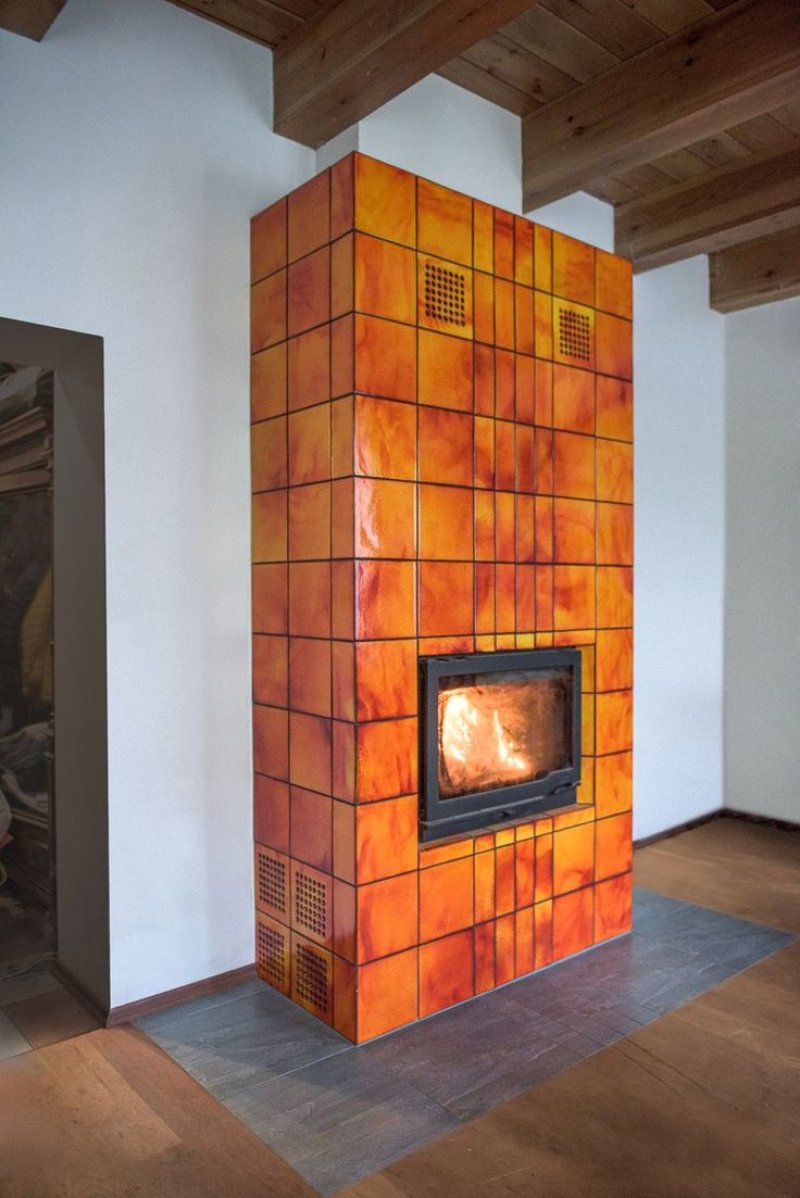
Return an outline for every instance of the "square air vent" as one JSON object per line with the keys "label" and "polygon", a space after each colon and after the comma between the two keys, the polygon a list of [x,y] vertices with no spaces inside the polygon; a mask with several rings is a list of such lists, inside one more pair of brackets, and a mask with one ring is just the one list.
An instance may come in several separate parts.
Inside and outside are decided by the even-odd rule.
{"label": "square air vent", "polygon": [[463,328],[467,324],[466,305],[466,279],[463,273],[428,260],[425,264],[425,293],[424,298],[425,314],[431,319]]}
{"label": "square air vent", "polygon": [[565,356],[579,359],[588,362],[592,361],[591,344],[591,320],[589,316],[573,309],[567,308],[561,308],[558,313],[559,321],[558,333],[560,353]]}
{"label": "square air vent", "polygon": [[256,886],[257,906],[267,909],[283,918],[288,918],[288,862],[260,845],[256,851]]}
{"label": "square air vent", "polygon": [[256,971],[261,978],[283,993],[289,993],[289,932],[259,915],[257,919],[256,938]]}
{"label": "square air vent", "polygon": [[327,887],[325,883],[307,873],[297,870],[295,876],[294,905],[294,927],[324,940],[328,936],[327,897]]}

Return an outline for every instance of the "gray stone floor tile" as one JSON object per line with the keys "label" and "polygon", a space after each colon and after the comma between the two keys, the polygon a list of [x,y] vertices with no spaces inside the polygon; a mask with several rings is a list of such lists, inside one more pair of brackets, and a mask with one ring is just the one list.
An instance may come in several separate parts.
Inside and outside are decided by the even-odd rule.
{"label": "gray stone floor tile", "polygon": [[0,1060],[8,1059],[31,1050],[31,1045],[5,1013],[0,1010]]}

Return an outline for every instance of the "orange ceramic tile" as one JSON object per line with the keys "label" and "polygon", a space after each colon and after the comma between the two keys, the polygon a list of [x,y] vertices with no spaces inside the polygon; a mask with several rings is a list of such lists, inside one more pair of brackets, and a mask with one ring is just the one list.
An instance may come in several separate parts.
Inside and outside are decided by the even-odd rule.
{"label": "orange ceramic tile", "polygon": [[475,978],[475,991],[477,995],[495,987],[495,931],[494,922],[480,923],[474,928]]}
{"label": "orange ceramic tile", "polygon": [[419,333],[419,365],[418,394],[419,404],[469,411],[473,410],[473,348],[472,343],[456,337],[421,329]]}
{"label": "orange ceramic tile", "polygon": [[252,505],[252,558],[254,562],[267,562],[284,560],[287,555],[287,490],[279,490],[260,493],[253,496]]}
{"label": "orange ceramic tile", "polygon": [[492,416],[495,412],[495,384],[494,351],[490,346],[475,343],[474,352],[475,378],[475,410],[479,415]]}
{"label": "orange ceramic tile", "polygon": [[513,352],[515,346],[514,291],[514,285],[509,281],[495,277],[495,342],[497,346]]}
{"label": "orange ceramic tile", "polygon": [[293,191],[288,198],[288,261],[293,262],[326,244],[330,239],[330,175],[326,170]]}
{"label": "orange ceramic tile", "polygon": [[270,847],[281,853],[289,853],[289,788],[286,782],[282,782],[259,774],[254,774],[254,838],[256,842]]}
{"label": "orange ceramic tile", "polygon": [[287,486],[287,452],[286,417],[277,417],[254,425],[251,429],[251,467],[252,491],[257,492],[281,488]]}
{"label": "orange ceramic tile", "polygon": [[358,961],[358,954],[356,930],[358,918],[357,911],[357,892],[355,887],[337,879],[333,881],[333,934],[330,946],[337,956],[351,963]]}
{"label": "orange ceramic tile", "polygon": [[595,313],[593,309],[575,304],[569,301],[556,298],[553,302],[553,356],[556,361],[587,370],[595,370]]}
{"label": "orange ceramic tile", "polygon": [[286,782],[289,778],[288,729],[288,714],[286,710],[254,704],[253,716],[254,768],[258,772]]}
{"label": "orange ceramic tile", "polygon": [[597,560],[599,564],[624,565],[633,565],[633,509],[630,505],[598,503],[597,508],[598,535],[597,540]]}
{"label": "orange ceramic tile", "polygon": [[515,844],[507,844],[495,850],[496,868],[496,877],[495,900],[497,915],[503,915],[513,911],[515,906]]}
{"label": "orange ceramic tile", "polygon": [[[497,649],[506,648],[513,649],[515,646],[514,635],[516,624],[516,594],[515,567],[511,564],[497,564],[496,568],[496,623],[498,635]],[[500,640],[500,634],[511,634],[507,640]]]}
{"label": "orange ceramic tile", "polygon": [[473,900],[473,857],[465,857],[420,871],[419,880],[419,931],[421,943],[432,940],[467,927],[471,927],[474,919]]}
{"label": "orange ceramic tile", "polygon": [[520,977],[533,971],[535,958],[534,911],[533,906],[515,912],[515,957],[514,976]]}
{"label": "orange ceramic tile", "polygon": [[633,682],[633,630],[629,628],[599,630],[597,634],[597,673],[596,682],[598,691],[612,691],[630,688]]}
{"label": "orange ceramic tile", "polygon": [[595,568],[591,566],[558,566],[554,567],[554,628],[559,629],[584,629],[592,627],[595,622]]}
{"label": "orange ceramic tile", "polygon": [[418,858],[418,797],[413,794],[382,802],[363,805],[356,808],[356,877],[359,883],[366,883],[415,870]]}
{"label": "orange ceramic tile", "polygon": [[535,501],[533,495],[519,494],[515,497],[516,503],[516,559],[519,564],[532,564],[535,559]]}
{"label": "orange ceramic tile", "polygon": [[495,903],[495,855],[494,851],[476,853],[474,859],[474,921],[479,924],[494,918],[496,910]]}
{"label": "orange ceramic tile", "polygon": [[553,837],[553,893],[558,895],[587,886],[593,881],[594,865],[594,823],[585,824],[556,831]]}
{"label": "orange ceramic tile", "polygon": [[289,631],[294,635],[328,637],[331,630],[331,565],[326,562],[300,563],[292,562],[289,568]]}
{"label": "orange ceramic tile", "polygon": [[292,336],[330,320],[330,248],[326,246],[290,265],[288,269],[288,334]]}
{"label": "orange ceramic tile", "polygon": [[330,556],[335,559],[339,558],[352,559],[355,552],[355,519],[354,480],[350,478],[336,479],[331,485],[331,543]]}
{"label": "orange ceramic tile", "polygon": [[595,815],[593,808],[586,801],[584,793],[584,767],[587,761],[593,759],[582,756],[581,764],[582,768],[582,774],[579,793],[579,805],[564,808],[554,813],[552,819],[554,832],[559,832],[564,829],[568,829],[582,825],[590,824],[594,821]]}
{"label": "orange ceramic tile", "polygon": [[331,446],[330,469],[331,477],[338,478],[349,476],[354,473],[354,449],[355,399],[351,395],[333,401],[330,405],[330,438]]}
{"label": "orange ceramic tile", "polygon": [[418,640],[419,656],[425,656],[471,653],[476,651],[475,637],[471,635],[462,635],[450,637],[423,637]]}
{"label": "orange ceramic tile", "polygon": [[511,421],[497,420],[495,424],[496,482],[498,489],[514,492],[516,473],[515,448],[515,426]]}
{"label": "orange ceramic tile", "polygon": [[290,780],[294,785],[327,794],[331,794],[331,720],[291,711],[289,719],[290,757]]}
{"label": "orange ceramic tile", "polygon": [[514,826],[499,828],[494,834],[495,847],[507,846],[515,843],[515,831]]}
{"label": "orange ceramic tile", "polygon": [[590,372],[559,364],[553,366],[553,424],[558,428],[590,434],[594,434],[595,424],[595,376]]}
{"label": "orange ceramic tile", "polygon": [[423,1017],[472,997],[474,993],[474,971],[473,932],[471,928],[429,943],[422,944],[419,950],[420,984],[419,999],[419,1015]]}
{"label": "orange ceramic tile", "polygon": [[355,238],[350,234],[334,242],[331,247],[331,300],[330,317],[334,319],[353,312],[356,306],[355,295]]}
{"label": "orange ceramic tile", "polygon": [[533,287],[533,249],[534,227],[531,222],[523,218],[515,217],[514,222],[515,248],[515,262],[514,273],[515,281],[528,287]]}
{"label": "orange ceramic tile", "polygon": [[330,394],[335,398],[353,391],[355,387],[356,372],[355,367],[355,316],[349,315],[333,321],[330,327],[324,326],[330,336]]}
{"label": "orange ceramic tile", "polygon": [[633,452],[631,444],[602,439],[597,439],[597,500],[633,503]]}
{"label": "orange ceramic tile", "polygon": [[357,890],[357,940],[358,962],[365,962],[396,953],[415,946],[417,941],[418,897],[417,876],[414,872],[359,886]]}
{"label": "orange ceramic tile", "polygon": [[[515,649],[534,649],[536,642],[536,634],[533,632],[520,632],[518,631],[515,636]],[[519,605],[518,607],[518,621],[519,619]]]}
{"label": "orange ceramic tile", "polygon": [[631,809],[632,800],[632,753],[626,752],[597,758],[596,769],[595,801],[598,818]]}
{"label": "orange ceramic tile", "polygon": [[326,716],[331,715],[331,642],[315,639],[291,638],[289,642],[289,705],[295,710]]}
{"label": "orange ceramic tile", "polygon": [[331,552],[331,484],[325,482],[290,489],[288,504],[289,529],[288,536],[288,551],[290,561],[329,559]]}
{"label": "orange ceramic tile", "polygon": [[549,834],[537,835],[535,842],[535,900],[537,904],[551,897],[553,888],[553,836]]}
{"label": "orange ceramic tile", "polygon": [[552,290],[552,231],[547,228],[535,223],[534,228],[534,281],[536,288],[548,292]]}
{"label": "orange ceramic tile", "polygon": [[495,561],[495,495],[491,492],[476,491],[474,496],[475,512],[475,559],[481,561]]}
{"label": "orange ceramic tile", "polygon": [[512,913],[495,920],[495,963],[496,985],[502,985],[512,980],[515,975],[515,915]]}
{"label": "orange ceramic tile", "polygon": [[594,304],[594,248],[556,231],[553,235],[553,291],[555,295],[588,305]]}
{"label": "orange ceramic tile", "polygon": [[532,636],[535,623],[535,571],[533,566],[518,564],[515,571],[515,630],[517,634],[516,647],[521,648],[525,647],[519,638],[523,635]]}
{"label": "orange ceramic tile", "polygon": [[534,433],[533,426],[517,425],[515,429],[515,457],[516,461],[515,478],[515,488],[518,493],[533,493],[535,486]]}
{"label": "orange ceramic tile", "polygon": [[437,259],[420,254],[417,258],[417,305],[416,318],[420,327],[450,335],[471,342],[475,331],[472,272]]}
{"label": "orange ceramic tile", "polygon": [[360,640],[412,637],[416,634],[415,602],[416,596],[416,565],[411,562],[366,560],[357,562],[355,585],[356,637]]}
{"label": "orange ceramic tile", "polygon": [[419,566],[419,619],[421,636],[463,635],[472,633],[474,626],[473,602],[474,566],[470,563],[432,562],[421,562]]}
{"label": "orange ceramic tile", "polygon": [[414,323],[416,319],[416,265],[415,256],[411,250],[389,242],[356,233],[354,266],[355,270],[355,305],[357,310],[364,313],[408,323]]}
{"label": "orange ceramic tile", "polygon": [[414,400],[416,396],[416,333],[412,327],[367,316],[357,315],[355,319],[355,391],[392,399]]}
{"label": "orange ceramic tile", "polygon": [[253,658],[252,662],[253,698],[255,702],[275,706],[288,706],[288,662],[287,637],[255,635],[253,639]]}
{"label": "orange ceramic tile", "polygon": [[495,652],[497,647],[496,642],[496,638],[489,633],[484,635],[479,635],[474,638],[475,642],[475,652]]}
{"label": "orange ceramic tile", "polygon": [[356,153],[355,158],[355,226],[363,232],[414,247],[416,238],[416,180],[412,174]]}
{"label": "orange ceramic tile", "polygon": [[350,231],[354,223],[354,155],[350,154],[335,164],[330,170],[331,188],[331,238],[335,239]]}
{"label": "orange ceramic tile", "polygon": [[534,355],[534,305],[533,290],[517,285],[514,290],[515,306],[515,348],[518,354]]}
{"label": "orange ceramic tile", "polygon": [[473,490],[448,486],[423,485],[419,487],[420,559],[431,559],[473,561]]}
{"label": "orange ceramic tile", "polygon": [[632,745],[632,727],[633,719],[632,690],[598,693],[597,700],[597,754],[615,753],[631,749]]}
{"label": "orange ceramic tile", "polygon": [[[537,631],[552,629],[554,622],[554,571],[552,567],[539,565],[536,569],[536,627]],[[537,638],[537,647],[540,643]]]}
{"label": "orange ceramic tile", "polygon": [[252,356],[250,377],[251,383],[251,421],[256,422],[281,414],[287,410],[287,347],[284,342]]}
{"label": "orange ceramic tile", "polygon": [[490,205],[478,200],[473,200],[473,221],[474,265],[477,270],[485,271],[490,273],[494,273],[494,210]]}
{"label": "orange ceramic tile", "polygon": [[476,630],[480,633],[490,633],[494,631],[496,626],[495,601],[495,567],[491,564],[477,563],[475,567],[475,576],[476,594],[475,598],[476,610],[475,618],[476,622]]}
{"label": "orange ceramic tile", "polygon": [[415,642],[411,640],[368,642],[356,644],[357,693],[357,717],[359,721],[365,721],[417,714],[417,655]]}
{"label": "orange ceramic tile", "polygon": [[496,561],[514,562],[516,542],[515,537],[515,497],[512,492],[506,493],[499,492],[495,494],[496,514]]}
{"label": "orange ceramic tile", "polygon": [[595,499],[595,439],[565,431],[556,431],[553,435],[554,481],[555,494],[574,498]]}
{"label": "orange ceramic tile", "polygon": [[356,981],[358,970],[355,965],[333,956],[333,999],[334,1017],[333,1021],[335,1029],[341,1035],[356,1043],[358,1038],[357,1023],[357,985]]}
{"label": "orange ceramic tile", "polygon": [[418,724],[415,717],[359,725],[357,731],[357,797],[360,802],[372,802],[404,795],[417,789]]}
{"label": "orange ceramic tile", "polygon": [[602,375],[597,375],[596,380],[597,412],[597,436],[629,441],[633,440],[633,420],[632,387],[630,382],[620,379]]}
{"label": "orange ceramic tile", "polygon": [[363,1042],[413,1021],[418,1014],[418,950],[414,948],[364,965],[358,969],[358,1041]]}
{"label": "orange ceramic tile", "polygon": [[554,556],[554,500],[538,495],[535,499],[535,553],[536,561],[545,563],[553,561]]}
{"label": "orange ceramic tile", "polygon": [[472,265],[472,200],[466,196],[424,179],[419,179],[417,191],[418,207],[418,246],[421,251],[467,265]]}
{"label": "orange ceramic tile", "polygon": [[534,420],[537,425],[549,426],[553,424],[553,363],[536,358],[535,368]]}
{"label": "orange ceramic tile", "polygon": [[535,968],[538,969],[550,964],[553,958],[552,945],[552,899],[536,904],[534,908],[535,942],[535,956],[534,960]]}
{"label": "orange ceramic tile", "polygon": [[285,339],[287,332],[287,285],[286,270],[281,270],[254,285],[251,294],[251,352],[256,352]]}
{"label": "orange ceramic tile", "polygon": [[629,627],[633,625],[633,570],[628,567],[597,566],[597,628]]}
{"label": "orange ceramic tile", "polygon": [[531,906],[534,901],[535,855],[535,839],[526,839],[528,840],[517,841],[515,847],[515,909]]}
{"label": "orange ceramic tile", "polygon": [[495,273],[500,276],[511,279],[514,275],[514,217],[509,213],[499,209],[494,209],[494,239]]}
{"label": "orange ceramic tile", "polygon": [[554,486],[554,434],[550,429],[536,427],[535,432],[535,445],[536,461],[535,484],[537,493],[552,494]]}
{"label": "orange ceramic tile", "polygon": [[515,359],[515,419],[519,422],[532,425],[535,421],[535,364],[533,358],[516,354]]}
{"label": "orange ceramic tile", "polygon": [[593,942],[593,887],[586,888],[554,898],[552,919],[553,951],[553,960],[557,961],[589,947]]}
{"label": "orange ceramic tile", "polygon": [[416,478],[416,410],[407,404],[359,396],[355,400],[355,471],[359,474],[402,480]]}
{"label": "orange ceramic tile", "polygon": [[495,458],[494,429],[495,423],[492,419],[477,416],[474,423],[475,486],[482,488],[492,488],[495,484],[495,475],[494,462]]}
{"label": "orange ceramic tile", "polygon": [[435,482],[471,486],[473,482],[473,420],[471,416],[436,408],[421,407],[418,411],[419,425],[419,474],[421,482]]}
{"label": "orange ceramic tile", "polygon": [[288,419],[288,457],[289,483],[293,485],[319,481],[329,478],[331,466],[330,405],[323,404],[291,413]]}
{"label": "orange ceramic tile", "polygon": [[555,560],[562,563],[577,564],[589,564],[595,562],[596,504],[587,501],[558,498],[553,502],[554,523]]}
{"label": "orange ceramic tile", "polygon": [[476,341],[493,344],[495,340],[495,313],[494,278],[477,270],[473,273],[473,310],[474,332]]}
{"label": "orange ceramic tile", "polygon": [[287,265],[287,199],[282,199],[254,217],[251,222],[251,281],[254,283]]}
{"label": "orange ceramic tile", "polygon": [[291,821],[291,856],[325,872],[330,872],[332,867],[332,832],[333,800],[329,797],[293,786],[290,797]]}
{"label": "orange ceramic tile", "polygon": [[632,926],[632,874],[628,873],[599,883],[595,886],[595,914],[594,939],[596,943],[629,932]]}
{"label": "orange ceramic tile", "polygon": [[596,359],[598,371],[603,374],[613,375],[619,378],[632,379],[632,322],[599,311],[596,316]]}
{"label": "orange ceramic tile", "polygon": [[598,309],[630,319],[632,315],[632,267],[630,261],[613,254],[597,249],[595,253],[595,302]]}
{"label": "orange ceramic tile", "polygon": [[628,812],[597,820],[596,829],[596,877],[600,880],[630,871],[632,864],[632,814]]}
{"label": "orange ceramic tile", "polygon": [[285,564],[254,565],[252,577],[252,624],[254,632],[269,633],[282,633],[288,631],[288,570]]}
{"label": "orange ceramic tile", "polygon": [[335,798],[343,800],[352,805],[356,800],[356,726],[352,723],[333,720],[332,725],[332,793]]}
{"label": "orange ceramic tile", "polygon": [[288,345],[287,371],[288,375],[288,406],[291,411],[325,402],[331,395],[331,328],[325,325],[291,339]]}
{"label": "orange ceramic tile", "polygon": [[359,557],[380,557],[402,559],[414,557],[416,550],[416,493],[413,483],[360,478],[355,481],[355,554]]}
{"label": "orange ceramic tile", "polygon": [[330,563],[329,596],[330,613],[328,635],[338,639],[352,640],[355,635],[355,582],[356,562],[345,560]]}
{"label": "orange ceramic tile", "polygon": [[356,853],[356,821],[359,810],[367,811],[372,809],[368,807],[360,809],[349,803],[332,800],[332,872],[336,877],[353,884],[357,880]]}
{"label": "orange ceramic tile", "polygon": [[509,350],[496,349],[495,354],[495,411],[497,416],[504,421],[513,421],[515,412],[515,355]]}
{"label": "orange ceramic tile", "polygon": [[551,296],[537,290],[534,294],[534,345],[537,358],[548,359],[553,358],[553,305]]}

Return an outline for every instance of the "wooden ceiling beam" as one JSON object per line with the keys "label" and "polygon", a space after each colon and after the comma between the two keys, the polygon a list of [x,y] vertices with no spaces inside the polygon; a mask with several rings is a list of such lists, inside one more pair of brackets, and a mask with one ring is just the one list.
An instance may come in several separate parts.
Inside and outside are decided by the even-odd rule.
{"label": "wooden ceiling beam", "polygon": [[531,0],[341,0],[334,8],[318,17],[278,46],[274,56],[274,130],[314,149],[363,118],[429,74],[440,69],[464,51],[531,7]]}
{"label": "wooden ceiling beam", "polygon": [[579,88],[539,108],[523,119],[523,186],[525,211],[559,198],[605,176],[613,175],[684,147],[790,101],[800,88],[800,43],[797,0],[740,0],[602,74]]}
{"label": "wooden ceiling beam", "polygon": [[800,234],[797,229],[762,238],[720,251],[710,256],[710,306],[718,312],[727,313],[778,300],[800,296]]}
{"label": "wooden ceiling beam", "polygon": [[615,210],[615,240],[617,252],[632,259],[637,272],[703,253],[709,253],[729,246],[800,225],[800,145],[795,143],[778,153],[770,151],[741,160],[695,179],[676,184],[654,194],[619,205]]}
{"label": "wooden ceiling beam", "polygon": [[36,41],[42,40],[65,5],[67,0],[0,0],[0,28],[26,37]]}

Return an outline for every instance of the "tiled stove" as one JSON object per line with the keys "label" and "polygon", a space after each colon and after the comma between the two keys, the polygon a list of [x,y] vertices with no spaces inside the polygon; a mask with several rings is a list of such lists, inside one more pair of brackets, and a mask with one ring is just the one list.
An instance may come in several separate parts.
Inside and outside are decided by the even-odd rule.
{"label": "tiled stove", "polygon": [[[356,1042],[369,1039],[629,930],[631,885],[632,545],[631,278],[627,261],[356,153],[254,218],[252,248],[253,654],[257,963],[261,977]],[[423,844],[420,825],[419,658],[572,646],[581,652],[581,759],[577,803]]]}

